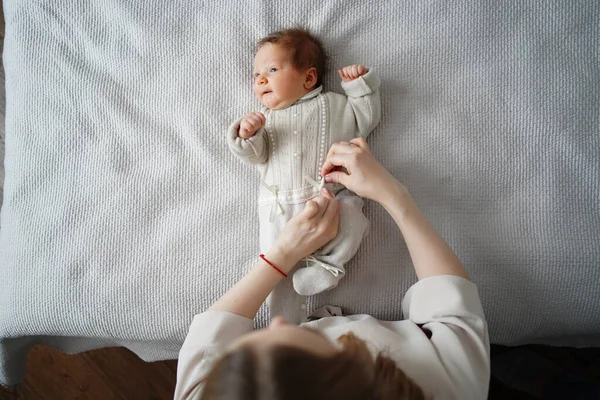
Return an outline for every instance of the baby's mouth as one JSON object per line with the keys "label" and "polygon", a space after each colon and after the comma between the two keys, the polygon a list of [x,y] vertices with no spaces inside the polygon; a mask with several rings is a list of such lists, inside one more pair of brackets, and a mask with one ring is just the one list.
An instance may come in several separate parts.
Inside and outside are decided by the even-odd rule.
{"label": "baby's mouth", "polygon": [[263,94],[264,95],[272,93],[272,91],[264,91]]}

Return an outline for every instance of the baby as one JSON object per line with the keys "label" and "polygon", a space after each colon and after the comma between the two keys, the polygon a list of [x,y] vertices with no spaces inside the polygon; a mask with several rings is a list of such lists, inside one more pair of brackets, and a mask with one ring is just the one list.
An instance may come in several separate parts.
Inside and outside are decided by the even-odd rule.
{"label": "baby", "polygon": [[254,59],[254,93],[264,107],[261,112],[252,112],[236,122],[229,128],[227,140],[231,151],[244,162],[259,166],[261,178],[259,198],[260,250],[264,253],[271,247],[285,223],[302,210],[307,201],[318,196],[324,185],[335,195],[339,203],[340,217],[339,234],[335,239],[306,259],[306,267],[297,270],[292,278],[294,290],[301,295],[312,295],[335,287],[345,274],[344,266],[355,254],[368,228],[368,221],[362,212],[362,199],[339,184],[325,184],[320,172],[331,143],[367,136],[380,120],[379,78],[374,72],[361,65],[348,66],[338,70],[346,96],[331,92],[324,92],[322,82],[325,66],[325,56],[321,42],[306,30],[294,28],[273,33],[258,42],[258,49]]}

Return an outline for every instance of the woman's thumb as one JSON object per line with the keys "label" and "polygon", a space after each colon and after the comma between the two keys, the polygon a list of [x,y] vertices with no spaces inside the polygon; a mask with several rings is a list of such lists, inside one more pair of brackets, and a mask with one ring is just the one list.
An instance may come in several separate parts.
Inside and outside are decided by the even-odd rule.
{"label": "woman's thumb", "polygon": [[305,218],[310,219],[314,217],[317,213],[318,209],[318,206],[314,201],[311,200],[307,201],[304,208],[302,212],[303,213]]}
{"label": "woman's thumb", "polygon": [[324,177],[324,181],[327,183],[340,183],[344,185],[345,185],[345,182],[348,175],[345,173],[341,171],[333,171],[328,174]]}

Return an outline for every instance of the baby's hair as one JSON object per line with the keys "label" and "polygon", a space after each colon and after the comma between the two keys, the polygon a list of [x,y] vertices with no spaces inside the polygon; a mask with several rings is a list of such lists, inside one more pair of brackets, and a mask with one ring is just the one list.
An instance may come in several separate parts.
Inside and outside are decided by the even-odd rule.
{"label": "baby's hair", "polygon": [[325,72],[326,56],[322,42],[307,29],[299,27],[295,27],[270,33],[267,37],[263,38],[258,42],[257,47],[259,49],[268,42],[283,47],[287,50],[292,52],[292,63],[297,70],[304,71],[312,67],[316,68],[317,82],[317,86],[322,85],[322,78]]}

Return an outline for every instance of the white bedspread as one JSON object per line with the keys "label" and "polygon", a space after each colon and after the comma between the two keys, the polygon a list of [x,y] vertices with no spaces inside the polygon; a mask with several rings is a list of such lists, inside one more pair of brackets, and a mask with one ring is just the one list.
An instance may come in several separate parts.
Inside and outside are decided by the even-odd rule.
{"label": "white bedspread", "polygon": [[[374,154],[408,187],[423,211],[456,252],[480,290],[493,344],[545,343],[578,346],[600,345],[600,118],[599,49],[600,3],[592,1],[421,1],[359,2],[322,0],[229,2],[173,0],[130,1],[106,0],[5,0],[6,34],[4,61],[6,72],[6,175],[0,234],[0,384],[15,384],[21,379],[27,350],[36,343],[48,343],[71,353],[111,345],[126,345],[145,360],[175,358],[194,314],[203,311],[250,268],[258,252],[256,202],[259,184],[256,171],[236,161],[225,143],[226,127],[236,118],[259,107],[250,90],[254,42],[277,27],[299,24],[309,27],[324,40],[330,57],[326,89],[341,92],[335,69],[351,63],[362,63],[376,70],[382,80],[382,121],[369,138]],[[308,300],[307,313],[324,304],[340,305],[346,313],[368,313],[383,319],[401,319],[400,298],[416,280],[406,248],[391,218],[377,204],[367,203],[365,211],[372,228],[339,288]],[[257,325],[268,320],[263,309]]]}

